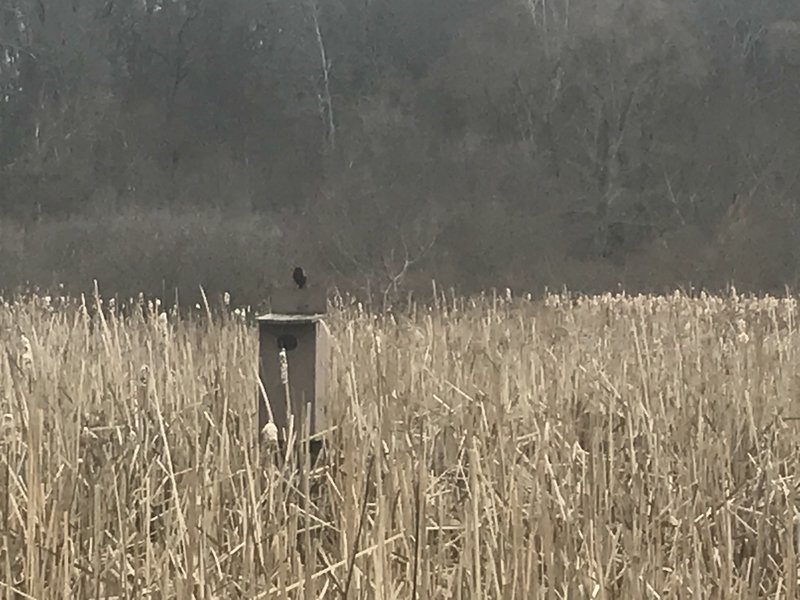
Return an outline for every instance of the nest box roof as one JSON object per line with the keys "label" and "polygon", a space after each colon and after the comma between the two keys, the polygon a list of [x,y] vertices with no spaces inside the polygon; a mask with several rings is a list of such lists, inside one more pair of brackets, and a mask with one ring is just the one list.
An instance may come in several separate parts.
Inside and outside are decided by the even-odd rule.
{"label": "nest box roof", "polygon": [[273,323],[277,324],[289,323],[296,324],[311,323],[319,321],[325,317],[326,315],[322,313],[308,314],[284,313],[267,313],[256,318],[257,322]]}

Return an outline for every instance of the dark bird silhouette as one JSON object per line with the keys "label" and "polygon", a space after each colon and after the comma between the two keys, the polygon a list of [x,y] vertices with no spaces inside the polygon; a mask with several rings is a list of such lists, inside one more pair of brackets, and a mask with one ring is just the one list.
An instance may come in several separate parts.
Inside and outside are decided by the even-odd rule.
{"label": "dark bird silhouette", "polygon": [[295,267],[293,274],[293,279],[297,286],[301,289],[305,288],[307,282],[307,278],[302,268],[300,267]]}

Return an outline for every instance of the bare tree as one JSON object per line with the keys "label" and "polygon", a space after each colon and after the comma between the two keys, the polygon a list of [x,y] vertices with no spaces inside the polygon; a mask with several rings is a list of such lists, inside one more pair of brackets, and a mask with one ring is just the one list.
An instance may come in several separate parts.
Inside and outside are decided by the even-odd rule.
{"label": "bare tree", "polygon": [[335,135],[336,131],[332,98],[330,90],[330,75],[331,63],[328,57],[320,24],[319,15],[319,6],[317,0],[309,0],[313,23],[315,38],[319,53],[320,65],[322,80],[321,88],[318,93],[320,115],[325,128],[327,145],[330,150],[335,150]]}

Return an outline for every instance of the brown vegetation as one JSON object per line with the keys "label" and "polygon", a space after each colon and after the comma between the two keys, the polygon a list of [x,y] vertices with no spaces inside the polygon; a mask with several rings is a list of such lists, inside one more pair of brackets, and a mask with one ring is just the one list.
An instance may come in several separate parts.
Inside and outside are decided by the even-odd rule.
{"label": "brown vegetation", "polygon": [[795,299],[745,298],[732,293],[724,297],[549,296],[540,302],[486,295],[471,300],[441,296],[431,308],[418,306],[401,313],[368,314],[359,304],[339,300],[327,320],[335,339],[328,401],[334,422],[328,454],[316,467],[294,470],[268,446],[254,442],[256,334],[241,312],[206,313],[205,308],[180,320],[144,302],[121,313],[106,300],[102,313],[69,299],[34,297],[9,298],[0,309],[0,415],[0,586],[8,598],[309,598],[324,597],[379,598],[667,598],[797,597],[796,515],[798,311]]}

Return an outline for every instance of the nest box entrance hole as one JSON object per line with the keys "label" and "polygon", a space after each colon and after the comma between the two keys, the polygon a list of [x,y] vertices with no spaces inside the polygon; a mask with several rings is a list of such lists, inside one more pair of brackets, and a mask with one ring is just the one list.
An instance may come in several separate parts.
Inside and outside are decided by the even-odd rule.
{"label": "nest box entrance hole", "polygon": [[294,335],[290,334],[283,334],[278,337],[277,341],[279,350],[285,350],[287,353],[296,349],[298,344],[297,339]]}

